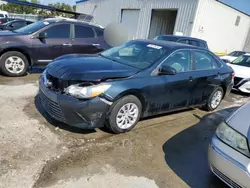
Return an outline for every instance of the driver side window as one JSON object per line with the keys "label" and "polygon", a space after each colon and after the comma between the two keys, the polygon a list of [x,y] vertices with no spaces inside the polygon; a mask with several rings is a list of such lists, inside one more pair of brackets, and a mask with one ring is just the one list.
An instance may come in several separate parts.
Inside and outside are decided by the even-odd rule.
{"label": "driver side window", "polygon": [[163,64],[171,67],[175,69],[177,73],[183,72],[187,72],[191,70],[191,52],[188,50],[180,50],[176,52],[175,52],[167,58]]}

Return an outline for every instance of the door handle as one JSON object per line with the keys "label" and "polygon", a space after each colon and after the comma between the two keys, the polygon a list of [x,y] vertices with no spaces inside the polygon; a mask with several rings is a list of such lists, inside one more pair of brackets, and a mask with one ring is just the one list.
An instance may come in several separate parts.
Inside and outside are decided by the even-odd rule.
{"label": "door handle", "polygon": [[93,44],[93,46],[100,46],[100,44]]}
{"label": "door handle", "polygon": [[64,43],[63,46],[72,46],[72,44],[68,43]]}

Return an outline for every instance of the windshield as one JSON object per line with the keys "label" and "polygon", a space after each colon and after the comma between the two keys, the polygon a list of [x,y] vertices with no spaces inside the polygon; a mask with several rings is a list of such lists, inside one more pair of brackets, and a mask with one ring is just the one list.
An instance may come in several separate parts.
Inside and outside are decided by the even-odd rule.
{"label": "windshield", "polygon": [[245,52],[238,51],[234,51],[228,54],[230,56],[238,57],[245,54]]}
{"label": "windshield", "polygon": [[243,55],[239,57],[238,58],[231,62],[231,64],[234,64],[242,66],[250,67],[250,55]]}
{"label": "windshield", "polygon": [[45,21],[40,21],[36,22],[21,28],[14,31],[18,33],[29,34],[33,33],[46,26],[50,24],[49,22]]}
{"label": "windshield", "polygon": [[128,42],[123,45],[116,47],[114,47],[108,50],[101,53],[99,54],[102,56],[107,58],[129,66],[131,66],[138,69],[143,69],[147,68],[160,59],[165,56],[165,55],[168,51],[166,48],[161,46],[144,42],[134,41],[130,42]]}

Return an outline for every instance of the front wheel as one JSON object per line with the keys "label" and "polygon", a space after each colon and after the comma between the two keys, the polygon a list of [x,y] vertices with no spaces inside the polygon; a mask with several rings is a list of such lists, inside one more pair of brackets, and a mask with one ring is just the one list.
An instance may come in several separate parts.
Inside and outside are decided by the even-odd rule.
{"label": "front wheel", "polygon": [[132,95],[129,95],[122,98],[115,102],[111,108],[111,110],[106,122],[107,128],[109,128],[112,132],[117,133],[122,133],[127,132],[134,128],[139,120],[141,116],[142,106],[140,100],[136,97]]}
{"label": "front wheel", "polygon": [[26,74],[27,74],[28,65],[29,65],[28,61],[25,55],[19,52],[15,51],[10,51],[3,54],[0,59],[0,66],[1,70],[4,75],[13,77],[22,76]]}
{"label": "front wheel", "polygon": [[205,107],[205,109],[209,111],[213,111],[213,110],[217,109],[221,102],[223,98],[224,94],[224,92],[222,88],[221,87],[217,87],[219,88],[216,88],[210,96]]}

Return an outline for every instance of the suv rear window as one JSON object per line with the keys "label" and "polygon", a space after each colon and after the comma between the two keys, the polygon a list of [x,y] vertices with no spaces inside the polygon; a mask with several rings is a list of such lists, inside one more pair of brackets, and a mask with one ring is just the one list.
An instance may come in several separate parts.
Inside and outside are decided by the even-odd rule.
{"label": "suv rear window", "polygon": [[169,41],[176,42],[177,40],[177,38],[175,37],[162,36],[158,36],[154,39],[156,40],[160,40]]}

